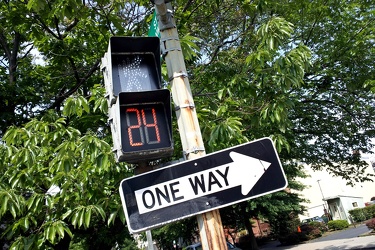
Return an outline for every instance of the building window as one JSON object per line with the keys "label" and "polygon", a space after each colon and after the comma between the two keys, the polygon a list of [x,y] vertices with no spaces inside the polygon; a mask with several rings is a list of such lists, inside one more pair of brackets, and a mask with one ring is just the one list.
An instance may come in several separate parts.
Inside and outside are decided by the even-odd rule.
{"label": "building window", "polygon": [[353,202],[352,205],[354,207],[358,207],[358,203],[357,202]]}

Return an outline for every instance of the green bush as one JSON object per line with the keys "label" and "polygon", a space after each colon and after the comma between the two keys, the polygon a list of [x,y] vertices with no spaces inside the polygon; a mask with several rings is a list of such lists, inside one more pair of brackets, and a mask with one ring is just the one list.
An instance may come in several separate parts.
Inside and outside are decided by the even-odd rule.
{"label": "green bush", "polygon": [[329,221],[327,224],[329,229],[332,230],[341,230],[345,228],[348,228],[349,227],[349,223],[345,220],[332,220],[334,221]]}
{"label": "green bush", "polygon": [[375,218],[375,203],[374,205],[368,206],[364,208],[366,212],[366,214],[370,215],[368,216],[370,217],[366,219],[368,219]]}
{"label": "green bush", "polygon": [[361,222],[365,220],[366,220],[366,215],[364,209],[365,208],[355,208],[357,209],[349,210],[349,213],[352,218],[355,222]]}
{"label": "green bush", "polygon": [[360,222],[373,218],[375,218],[375,205],[370,205],[372,206],[369,206],[361,208],[357,208],[349,211],[349,213],[355,222]]}

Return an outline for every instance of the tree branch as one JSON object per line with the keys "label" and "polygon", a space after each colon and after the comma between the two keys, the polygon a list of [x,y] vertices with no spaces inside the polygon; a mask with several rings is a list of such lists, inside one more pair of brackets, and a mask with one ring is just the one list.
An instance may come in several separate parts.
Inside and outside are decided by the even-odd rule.
{"label": "tree branch", "polygon": [[58,35],[58,39],[60,40],[64,39],[63,38],[60,32],[59,26],[59,22],[58,18],[54,15],[54,21],[56,29]]}
{"label": "tree branch", "polygon": [[74,18],[73,22],[66,27],[64,34],[63,36],[65,37],[66,35],[65,33],[68,32],[69,32],[78,24],[79,20],[76,18]]}
{"label": "tree branch", "polygon": [[212,54],[211,59],[208,64],[211,64],[214,60],[214,59],[217,55],[220,49],[226,45],[232,43],[236,42],[240,37],[241,36],[237,36],[235,39],[227,41],[223,41],[220,45],[217,46],[215,50]]}
{"label": "tree branch", "polygon": [[79,84],[80,80],[77,68],[75,64],[73,59],[69,56],[68,59],[70,63],[73,70],[74,76],[76,80],[76,82],[78,82]]}
{"label": "tree branch", "polygon": [[60,39],[60,37],[55,34],[43,21],[38,17],[40,16],[36,16],[36,18],[40,23],[40,24],[42,27],[43,28],[50,34],[57,39]]}
{"label": "tree branch", "polygon": [[0,36],[0,43],[2,46],[8,59],[9,60],[10,60],[11,54],[11,52],[9,46],[8,46],[6,38],[2,30],[1,29]]}
{"label": "tree branch", "polygon": [[79,82],[69,90],[61,95],[60,95],[55,98],[55,102],[47,109],[55,109],[55,108],[60,106],[63,101],[78,90],[88,79],[99,67],[99,66],[101,59],[98,59],[93,65],[83,78],[81,78]]}
{"label": "tree branch", "polygon": [[[26,58],[34,47],[31,43],[31,46],[28,50],[23,56],[22,59]],[[26,47],[30,45],[29,43]]]}

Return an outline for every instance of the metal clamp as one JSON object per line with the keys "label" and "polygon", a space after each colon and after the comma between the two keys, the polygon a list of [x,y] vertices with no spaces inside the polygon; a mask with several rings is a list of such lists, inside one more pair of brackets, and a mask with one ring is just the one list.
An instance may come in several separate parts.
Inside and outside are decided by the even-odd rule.
{"label": "metal clamp", "polygon": [[167,41],[174,40],[179,41],[179,37],[177,36],[167,36],[169,37],[161,38],[160,39],[161,44],[162,43]]}
{"label": "metal clamp", "polygon": [[186,151],[183,151],[184,155],[185,156],[186,156],[191,153],[197,154],[199,152],[205,151],[205,148],[203,147],[198,147],[194,146],[194,147]]}
{"label": "metal clamp", "polygon": [[173,22],[172,23],[173,15],[171,10],[167,10],[167,12],[163,15],[158,14],[158,24],[160,32],[161,32],[168,29],[176,28],[176,24],[175,26]]}
{"label": "metal clamp", "polygon": [[174,47],[166,49],[163,43],[161,43],[161,52],[163,56],[163,58],[166,56],[169,51],[177,51],[175,50],[179,51],[182,51],[181,47]]}
{"label": "metal clamp", "polygon": [[172,47],[167,49],[165,47],[163,50],[163,54],[166,54],[170,51],[177,51],[175,50],[180,51],[182,50],[181,47]]}
{"label": "metal clamp", "polygon": [[161,51],[163,56],[165,56],[169,51],[173,51],[176,50],[180,51],[182,50],[180,46],[178,47],[174,47],[166,49],[165,47],[166,43],[164,42],[173,40],[178,41],[178,45],[179,44],[179,40],[178,36],[171,36],[169,37],[161,38],[160,41]]}
{"label": "metal clamp", "polygon": [[188,103],[190,104],[184,104],[179,106],[175,106],[174,110],[175,108],[175,111],[181,110],[179,109],[185,108],[194,109],[195,107],[196,106],[192,103]]}
{"label": "metal clamp", "polygon": [[170,82],[174,80],[176,78],[182,77],[184,78],[188,78],[188,74],[185,72],[181,72],[179,73],[174,73],[174,75],[169,78],[169,80]]}

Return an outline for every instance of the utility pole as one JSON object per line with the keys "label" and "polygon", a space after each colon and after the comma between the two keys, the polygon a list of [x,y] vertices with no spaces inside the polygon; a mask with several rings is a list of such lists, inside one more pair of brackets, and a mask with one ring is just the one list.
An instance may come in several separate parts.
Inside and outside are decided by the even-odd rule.
{"label": "utility pole", "polygon": [[328,202],[325,201],[325,199],[320,183],[321,180],[319,178],[317,181],[322,197],[324,211],[324,215],[327,217],[328,221],[332,219],[330,214],[329,211],[329,207]]}
{"label": "utility pole", "polygon": [[[161,41],[162,51],[165,56],[165,60],[167,65],[168,75],[171,86],[172,94],[181,140],[184,155],[186,159],[193,159],[201,157],[205,155],[205,150],[195,108],[193,98],[190,87],[186,68],[180,44],[177,30],[174,19],[172,15],[171,6],[168,0],[153,0],[158,15],[159,27],[161,35]],[[218,210],[214,210],[197,216],[198,225],[200,232],[201,243],[204,250],[225,249],[227,248],[220,215]]]}

